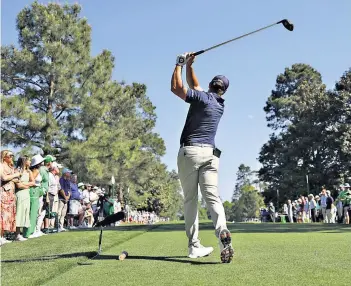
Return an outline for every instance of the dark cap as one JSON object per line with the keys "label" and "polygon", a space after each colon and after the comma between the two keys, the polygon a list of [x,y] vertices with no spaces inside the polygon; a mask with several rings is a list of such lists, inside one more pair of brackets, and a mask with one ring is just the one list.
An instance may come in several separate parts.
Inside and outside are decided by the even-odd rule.
{"label": "dark cap", "polygon": [[216,81],[221,81],[223,83],[224,91],[226,91],[228,89],[229,85],[229,81],[225,76],[221,75],[218,75],[214,77],[211,81],[211,83],[214,83]]}

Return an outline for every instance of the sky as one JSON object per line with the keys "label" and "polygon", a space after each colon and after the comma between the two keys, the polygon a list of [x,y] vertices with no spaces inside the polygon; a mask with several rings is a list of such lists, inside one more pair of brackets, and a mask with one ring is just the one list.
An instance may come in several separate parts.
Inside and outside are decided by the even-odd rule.
{"label": "sky", "polygon": [[[128,83],[137,82],[146,84],[148,96],[156,107],[157,121],[155,130],[164,139],[167,150],[162,160],[171,169],[177,170],[177,155],[179,148],[179,140],[189,106],[170,91],[170,81],[177,54],[198,51],[286,18],[294,23],[296,29],[291,33],[279,25],[210,51],[197,57],[194,68],[202,87],[207,88],[209,82],[216,74],[224,74],[230,81],[230,86],[225,95],[225,110],[219,126],[216,138],[216,145],[222,151],[219,170],[219,190],[222,200],[231,200],[238,167],[241,163],[248,165],[254,170],[258,170],[260,165],[257,159],[261,147],[268,139],[271,132],[267,125],[263,108],[267,99],[274,88],[277,75],[295,63],[305,63],[310,65],[321,73],[325,83],[330,89],[346,70],[351,67],[351,39],[350,35],[351,19],[351,0],[268,1],[250,0],[245,1],[231,0],[222,0],[216,5],[214,1],[204,0],[179,0],[175,1],[153,0],[144,1],[138,0],[110,1],[77,0],[79,1],[53,1],[60,3],[78,3],[82,5],[81,17],[86,17],[92,28],[92,56],[97,55],[104,49],[110,50],[115,58],[114,79]],[[1,38],[2,45],[17,44],[18,35],[15,26],[16,17],[20,10],[33,2],[22,0],[2,0]]]}

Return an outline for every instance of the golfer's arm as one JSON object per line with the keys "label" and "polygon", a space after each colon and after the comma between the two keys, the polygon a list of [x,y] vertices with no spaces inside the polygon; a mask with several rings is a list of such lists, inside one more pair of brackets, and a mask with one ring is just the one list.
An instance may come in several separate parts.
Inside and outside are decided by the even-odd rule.
{"label": "golfer's arm", "polygon": [[182,78],[182,67],[180,66],[176,66],[172,75],[171,84],[171,91],[176,95],[185,101],[187,90],[183,85]]}
{"label": "golfer's arm", "polygon": [[203,90],[200,86],[199,82],[195,74],[194,70],[192,66],[187,66],[186,69],[186,77],[188,85],[190,89],[194,89],[196,90],[203,91]]}

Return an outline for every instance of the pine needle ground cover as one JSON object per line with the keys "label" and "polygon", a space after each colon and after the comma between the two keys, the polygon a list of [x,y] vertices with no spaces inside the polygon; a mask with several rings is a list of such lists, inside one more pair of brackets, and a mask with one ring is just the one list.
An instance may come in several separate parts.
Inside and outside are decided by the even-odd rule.
{"label": "pine needle ground cover", "polygon": [[[214,253],[207,257],[194,260],[187,258],[187,243],[183,223],[163,224],[148,226],[135,225],[131,226],[120,226],[113,229],[105,229],[103,233],[102,252],[98,259],[89,259],[95,255],[98,248],[99,230],[81,230],[55,234],[29,240],[24,242],[7,244],[1,247],[1,285],[350,285],[351,277],[351,227],[342,225],[304,224],[228,224],[232,232],[236,253],[232,264],[221,264],[219,258],[219,250],[211,222],[203,222],[200,226],[200,237],[203,245],[215,247]],[[117,260],[120,253],[125,250],[129,252],[129,257],[123,261]]]}

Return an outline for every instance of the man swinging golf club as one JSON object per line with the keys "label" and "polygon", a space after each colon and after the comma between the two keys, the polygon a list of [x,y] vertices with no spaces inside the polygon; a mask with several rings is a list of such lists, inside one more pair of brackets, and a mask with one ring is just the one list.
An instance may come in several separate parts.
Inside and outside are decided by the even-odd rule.
{"label": "man swinging golf club", "polygon": [[[188,239],[188,249],[190,258],[196,258],[206,256],[213,252],[213,248],[201,246],[198,236],[198,184],[205,200],[213,221],[216,236],[219,240],[221,261],[224,263],[231,263],[234,254],[234,250],[231,243],[231,235],[226,225],[226,219],[224,209],[220,199],[217,185],[218,183],[218,175],[219,159],[221,151],[215,147],[215,137],[218,125],[224,110],[224,100],[222,97],[229,87],[229,81],[225,76],[219,75],[214,77],[209,84],[209,88],[207,92],[202,90],[196,77],[192,65],[196,57],[191,54],[184,54],[177,57],[176,64],[172,77],[171,84],[171,91],[190,105],[184,128],[180,140],[180,147],[177,160],[179,176],[184,193],[184,211],[186,232]],[[189,88],[183,87],[182,76],[182,69],[186,63],[186,77]]]}

